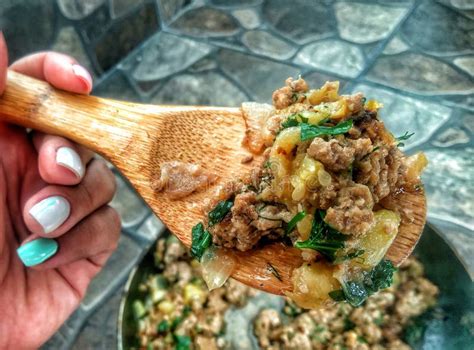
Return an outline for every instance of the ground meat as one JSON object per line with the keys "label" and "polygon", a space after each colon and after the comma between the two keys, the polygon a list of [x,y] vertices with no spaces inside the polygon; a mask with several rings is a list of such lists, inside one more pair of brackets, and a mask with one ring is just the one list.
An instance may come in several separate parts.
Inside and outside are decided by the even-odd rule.
{"label": "ground meat", "polygon": [[196,164],[185,163],[177,161],[172,161],[161,164],[161,171],[160,178],[154,181],[152,185],[156,191],[164,191],[171,199],[178,199],[186,197],[192,193],[206,188],[212,184],[218,179],[217,175],[206,172],[203,168]]}
{"label": "ground meat", "polygon": [[291,77],[289,77],[285,82],[286,85],[290,87],[293,91],[298,92],[307,92],[308,90],[308,85],[305,80],[301,78],[301,77],[296,80],[295,80]]}
{"label": "ground meat", "polygon": [[276,109],[283,109],[287,107],[293,103],[292,98],[293,92],[290,86],[285,86],[273,92],[272,98],[273,104]]}
{"label": "ground meat", "polygon": [[352,115],[357,114],[363,109],[363,104],[364,106],[363,99],[363,94],[359,92],[353,95],[343,95],[342,97],[346,102],[348,108],[351,112]]}
{"label": "ground meat", "polygon": [[282,226],[282,220],[278,219],[274,219],[268,220],[267,217],[261,217],[256,206],[258,202],[256,193],[250,191],[235,195],[234,204],[231,210],[231,215],[229,215],[221,222],[209,228],[209,232],[213,235],[213,242],[218,245],[228,248],[235,248],[242,251],[248,250],[255,246],[262,237],[272,235],[272,237],[277,236],[281,233],[276,229]]}
{"label": "ground meat", "polygon": [[374,204],[372,196],[368,187],[360,184],[355,184],[354,186],[346,187],[339,191],[336,201],[336,206],[329,208],[326,214],[325,221],[332,227],[345,234],[357,236],[363,235],[365,233],[372,227],[374,220],[374,216],[372,210]]}
{"label": "ground meat", "polygon": [[381,147],[357,162],[354,167],[355,181],[362,184],[367,185],[370,189],[376,203],[385,197],[391,192],[401,185],[403,169],[404,169],[402,160],[403,156],[401,152],[396,147],[388,149],[382,145]]}

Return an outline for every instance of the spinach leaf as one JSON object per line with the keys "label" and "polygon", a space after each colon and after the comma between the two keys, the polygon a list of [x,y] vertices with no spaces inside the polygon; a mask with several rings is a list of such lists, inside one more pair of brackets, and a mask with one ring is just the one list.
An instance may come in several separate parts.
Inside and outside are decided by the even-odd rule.
{"label": "spinach leaf", "polygon": [[355,307],[359,306],[371,295],[382,289],[388,288],[393,283],[393,275],[396,270],[391,261],[384,259],[370,271],[366,273],[361,281],[348,281],[342,284],[342,290],[336,290],[329,293],[329,296],[334,299],[332,300],[339,301],[345,300]]}
{"label": "spinach leaf", "polygon": [[336,135],[343,134],[347,132],[351,129],[353,125],[353,121],[350,119],[346,121],[338,124],[332,127],[312,125],[304,123],[301,124],[301,135],[300,137],[302,141],[313,139],[313,138],[325,135]]}
{"label": "spinach leaf", "polygon": [[306,215],[306,212],[304,211],[300,211],[302,212],[298,212],[288,223],[285,232],[287,234],[291,233],[295,228],[298,222],[302,220]]}
{"label": "spinach leaf", "polygon": [[324,220],[325,213],[320,210],[316,212],[312,225],[310,236],[308,240],[300,242],[296,242],[295,247],[302,249],[303,248],[316,250],[323,255],[330,261],[334,261],[336,257],[336,252],[340,249],[344,248],[344,241],[346,240],[346,236],[342,234],[325,223]]}
{"label": "spinach leaf", "polygon": [[370,294],[374,294],[376,292],[382,289],[388,288],[393,282],[393,273],[397,270],[394,266],[391,261],[384,259],[377,265],[366,275],[364,279],[364,283],[365,287]]}
{"label": "spinach leaf", "polygon": [[170,328],[169,322],[166,320],[162,320],[158,325],[156,330],[157,330],[158,333],[166,333]]}
{"label": "spinach leaf", "polygon": [[214,209],[209,212],[208,216],[209,222],[209,226],[212,226],[218,223],[223,220],[223,219],[231,209],[233,205],[233,200],[226,200],[219,202]]}
{"label": "spinach leaf", "polygon": [[291,114],[281,125],[283,129],[291,127],[297,126],[301,123],[306,123],[308,122],[308,118],[304,117],[305,116],[301,113],[293,113],[295,114]]}
{"label": "spinach leaf", "polygon": [[192,228],[192,236],[191,255],[195,258],[200,260],[205,250],[211,245],[212,241],[212,237],[210,233],[206,230],[204,230],[204,226],[201,222]]}
{"label": "spinach leaf", "polygon": [[414,135],[414,133],[410,133],[410,135],[407,130],[404,135],[394,138],[398,141],[397,146],[398,147],[403,147],[405,144],[402,142],[400,141],[405,141],[409,139],[410,137]]}
{"label": "spinach leaf", "polygon": [[187,350],[191,349],[191,339],[189,336],[183,335],[176,335],[175,333],[174,337],[175,343],[175,350]]}

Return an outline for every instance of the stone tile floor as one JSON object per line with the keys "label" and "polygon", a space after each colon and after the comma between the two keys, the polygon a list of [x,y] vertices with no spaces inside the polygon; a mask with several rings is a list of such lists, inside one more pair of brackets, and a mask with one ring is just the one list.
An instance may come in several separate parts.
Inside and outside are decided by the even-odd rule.
{"label": "stone tile floor", "polygon": [[[470,0],[367,0],[353,1],[319,0],[135,0],[7,0],[0,3],[0,24],[10,45],[11,60],[37,50],[51,49],[71,54],[92,71],[96,80],[95,95],[149,103],[203,104],[235,106],[246,100],[268,101],[272,90],[281,84],[286,77],[301,74],[314,86],[330,79],[340,80],[343,92],[361,91],[384,102],[383,116],[394,133],[415,132],[416,136],[408,141],[405,148],[409,153],[424,150],[431,162],[424,175],[429,205],[429,222],[439,229],[464,262],[470,274],[474,276],[474,2]],[[81,306],[44,348],[107,349],[115,347],[116,317],[121,291],[129,272],[164,228],[117,172],[119,191],[113,202],[123,218],[123,234],[118,250],[91,286],[88,295]]]}

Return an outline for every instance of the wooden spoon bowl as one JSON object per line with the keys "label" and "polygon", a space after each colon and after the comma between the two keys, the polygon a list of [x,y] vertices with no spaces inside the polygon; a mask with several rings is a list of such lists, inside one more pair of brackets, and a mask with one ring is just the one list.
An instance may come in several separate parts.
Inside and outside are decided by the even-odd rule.
{"label": "wooden spoon bowl", "polygon": [[[187,246],[191,246],[191,228],[203,219],[203,209],[207,200],[212,196],[214,188],[232,179],[238,179],[250,171],[252,164],[242,164],[241,160],[250,153],[241,145],[246,129],[246,122],[239,108],[184,106],[163,106],[145,105],[74,94],[54,89],[45,83],[9,70],[6,90],[0,101],[0,120],[68,138],[100,154],[114,164],[129,181],[164,224]],[[232,277],[250,286],[275,294],[282,294],[292,290],[291,275],[294,268],[299,267],[302,261],[299,250],[279,243],[274,243],[252,251],[236,253],[238,263]],[[401,193],[385,200],[384,204],[387,208],[400,210],[402,220],[398,235],[387,253],[387,257],[398,265],[410,255],[420,236],[426,220],[426,203],[423,191]],[[219,175],[219,181],[207,190],[195,193],[181,200],[171,200],[166,194],[154,191],[153,182],[160,173],[160,164],[173,160],[200,164],[205,170]],[[275,278],[271,266],[278,271],[280,279]]]}

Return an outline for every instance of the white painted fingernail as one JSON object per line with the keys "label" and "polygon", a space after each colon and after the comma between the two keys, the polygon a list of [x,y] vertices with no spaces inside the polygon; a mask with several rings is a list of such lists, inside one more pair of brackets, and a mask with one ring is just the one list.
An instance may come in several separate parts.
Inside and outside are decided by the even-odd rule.
{"label": "white painted fingernail", "polygon": [[70,212],[70,205],[68,201],[64,198],[60,196],[52,196],[41,201],[36,204],[29,210],[29,214],[42,226],[44,233],[49,233],[53,231],[63,224],[69,216]]}
{"label": "white painted fingernail", "polygon": [[80,178],[82,178],[84,174],[84,167],[81,160],[80,156],[72,148],[66,147],[62,147],[57,150],[56,155],[56,162],[57,164],[65,167],[73,172]]}

